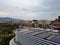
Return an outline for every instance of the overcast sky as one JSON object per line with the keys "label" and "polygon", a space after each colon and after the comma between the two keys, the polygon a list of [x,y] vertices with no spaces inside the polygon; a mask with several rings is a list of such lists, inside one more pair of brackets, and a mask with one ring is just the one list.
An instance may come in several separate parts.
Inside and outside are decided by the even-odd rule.
{"label": "overcast sky", "polygon": [[60,17],[60,0],[0,0],[0,17],[7,17],[18,18],[28,20],[35,19],[39,19],[37,20],[42,19],[52,20],[58,17],[59,15]]}

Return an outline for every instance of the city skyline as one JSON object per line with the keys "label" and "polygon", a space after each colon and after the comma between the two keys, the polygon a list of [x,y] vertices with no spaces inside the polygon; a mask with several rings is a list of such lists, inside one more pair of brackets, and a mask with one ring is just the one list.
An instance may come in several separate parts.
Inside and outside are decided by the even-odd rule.
{"label": "city skyline", "polygon": [[60,16],[60,0],[0,0],[0,17],[7,17],[18,18],[28,20],[37,19],[37,20],[41,19],[45,19],[52,20],[56,19],[56,17]]}

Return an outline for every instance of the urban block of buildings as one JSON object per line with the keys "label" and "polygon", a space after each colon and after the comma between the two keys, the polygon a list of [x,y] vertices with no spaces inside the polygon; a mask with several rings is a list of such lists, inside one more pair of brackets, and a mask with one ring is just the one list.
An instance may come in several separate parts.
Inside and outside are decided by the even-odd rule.
{"label": "urban block of buildings", "polygon": [[48,27],[48,26],[51,22],[52,21],[48,21],[44,20],[45,21],[37,20],[33,20],[29,21],[31,20],[27,21],[28,20],[20,22],[20,25],[23,26],[32,27],[36,27],[34,28],[40,27],[44,28]]}
{"label": "urban block of buildings", "polygon": [[21,26],[33,27],[38,28],[36,27],[45,28],[51,28],[60,30],[60,17],[59,15],[57,19],[56,17],[56,19],[52,21],[44,20],[0,20],[0,25],[15,25],[13,24]]}

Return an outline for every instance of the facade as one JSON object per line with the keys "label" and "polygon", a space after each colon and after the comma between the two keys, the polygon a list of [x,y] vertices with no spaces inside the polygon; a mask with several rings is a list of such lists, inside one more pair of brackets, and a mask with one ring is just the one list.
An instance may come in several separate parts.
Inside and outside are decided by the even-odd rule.
{"label": "facade", "polygon": [[57,20],[56,18],[53,22],[52,20],[51,23],[52,26],[50,26],[51,28],[58,29],[60,30],[60,17],[59,15]]}
{"label": "facade", "polygon": [[[50,31],[50,32],[47,32],[47,30],[43,31],[41,29],[38,28],[31,28],[30,26],[29,28],[20,29],[16,31],[16,35],[14,40],[15,40],[14,42],[16,42],[11,45],[60,45],[60,35],[58,35],[58,32],[57,33],[55,32]],[[50,29],[49,30],[50,30]],[[11,42],[11,41],[10,41]],[[11,44],[11,43],[10,44]]]}
{"label": "facade", "polygon": [[36,20],[33,20],[29,21],[24,21],[20,23],[22,27],[23,26],[32,27],[37,27],[35,28],[40,27],[45,28],[52,22],[48,21],[44,21]]}

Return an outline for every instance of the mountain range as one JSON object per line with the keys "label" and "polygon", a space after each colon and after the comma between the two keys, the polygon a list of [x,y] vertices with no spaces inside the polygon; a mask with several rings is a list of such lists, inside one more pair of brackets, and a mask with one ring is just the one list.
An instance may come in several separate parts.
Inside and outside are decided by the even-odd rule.
{"label": "mountain range", "polygon": [[[22,19],[19,19],[7,17],[0,17],[0,20],[11,20],[22,21]],[[38,20],[44,22],[49,21],[50,20],[40,19],[42,20]]]}
{"label": "mountain range", "polygon": [[0,20],[19,20],[21,19],[17,19],[8,17],[0,17]]}

